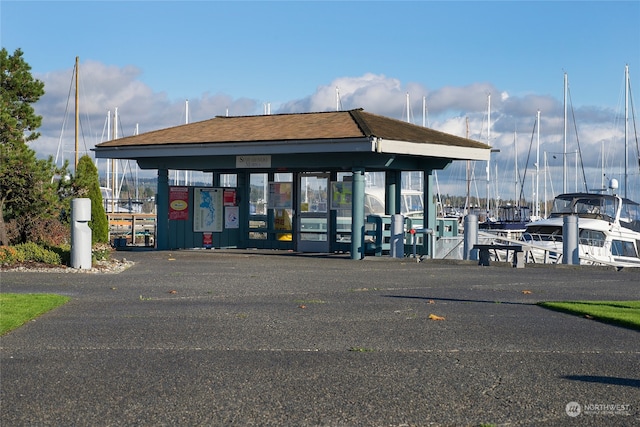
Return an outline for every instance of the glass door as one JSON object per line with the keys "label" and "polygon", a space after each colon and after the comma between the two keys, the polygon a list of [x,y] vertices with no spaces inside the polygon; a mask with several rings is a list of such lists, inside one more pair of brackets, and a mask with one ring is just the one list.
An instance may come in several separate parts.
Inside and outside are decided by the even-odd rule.
{"label": "glass door", "polygon": [[329,234],[329,208],[328,204],[329,196],[329,173],[302,173],[298,175],[298,187],[299,191],[298,198],[297,233],[297,250],[300,252],[310,252],[325,253],[329,252],[330,245]]}

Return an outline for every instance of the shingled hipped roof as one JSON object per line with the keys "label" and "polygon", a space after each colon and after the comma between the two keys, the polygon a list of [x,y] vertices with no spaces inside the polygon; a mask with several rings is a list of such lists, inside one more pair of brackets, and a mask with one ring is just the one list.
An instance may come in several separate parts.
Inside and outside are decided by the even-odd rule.
{"label": "shingled hipped roof", "polygon": [[219,116],[209,120],[183,125],[110,141],[99,144],[94,149],[97,158],[125,158],[136,159],[154,157],[237,155],[256,154],[332,153],[380,153],[451,159],[485,160],[489,159],[490,147],[486,144],[401,121],[365,112],[361,109],[347,111],[228,117]]}
{"label": "shingled hipped roof", "polygon": [[365,112],[361,109],[347,111],[314,113],[267,115],[228,117],[218,116],[212,119],[149,132],[135,136],[127,137],[98,144],[97,147],[114,147],[183,144],[266,141],[292,141],[373,137],[419,143],[426,143],[478,148],[489,148],[485,144],[389,118]]}

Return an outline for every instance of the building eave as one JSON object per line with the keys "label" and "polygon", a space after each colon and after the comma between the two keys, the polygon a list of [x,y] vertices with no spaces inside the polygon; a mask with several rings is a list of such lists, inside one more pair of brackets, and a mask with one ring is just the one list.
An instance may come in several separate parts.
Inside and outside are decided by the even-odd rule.
{"label": "building eave", "polygon": [[425,143],[423,142],[419,143],[395,140],[379,138],[375,139],[375,150],[379,153],[407,155],[425,157],[446,158],[454,160],[471,160],[486,161],[490,159],[490,149],[482,148]]}
{"label": "building eave", "polygon": [[93,149],[96,158],[129,159],[167,157],[179,156],[186,157],[245,155],[305,154],[314,153],[322,154],[329,153],[352,153],[373,152],[375,148],[374,139],[369,137],[359,138],[307,140],[232,142],[221,144],[187,144],[143,145],[111,146],[98,146]]}

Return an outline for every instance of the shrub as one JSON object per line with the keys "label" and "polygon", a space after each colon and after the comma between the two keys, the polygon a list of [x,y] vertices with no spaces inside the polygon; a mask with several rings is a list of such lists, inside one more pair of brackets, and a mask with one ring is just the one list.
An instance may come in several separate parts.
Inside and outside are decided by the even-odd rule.
{"label": "shrub", "polygon": [[[29,262],[35,262],[56,265],[65,265],[69,266],[71,262],[71,247],[67,244],[56,246],[41,246],[32,242],[20,244],[13,246],[0,246],[0,265],[5,266],[10,266],[18,263]],[[96,244],[92,250],[92,261],[100,261],[109,260],[111,256],[112,250],[109,245],[103,244]]]}
{"label": "shrub", "polygon": [[58,246],[68,244],[70,240],[70,226],[55,218],[42,218],[22,217],[17,219],[12,219],[6,222],[6,229],[9,244],[15,245],[26,242],[33,242],[47,246]]}
{"label": "shrub", "polygon": [[38,245],[32,242],[26,242],[28,243],[19,244],[14,247],[18,253],[18,257],[22,259],[17,262],[25,262],[27,261],[44,263],[49,264],[60,265],[62,262],[60,255],[53,251]]}
{"label": "shrub", "polygon": [[70,266],[71,262],[71,248],[69,244],[62,244],[64,245],[52,246],[45,246],[45,248],[59,255],[62,264],[65,265]]}
{"label": "shrub", "polygon": [[27,235],[27,241],[32,241],[45,246],[61,246],[70,242],[70,228],[68,224],[63,224],[58,218],[42,218],[35,221],[28,230]]}
{"label": "shrub", "polygon": [[93,261],[107,261],[111,258],[112,249],[110,245],[106,244],[96,243],[98,244],[93,245],[92,252],[92,257]]}
{"label": "shrub", "polygon": [[5,265],[12,265],[18,262],[23,262],[19,258],[19,254],[17,250],[13,247],[7,246],[0,246],[0,265],[4,266]]}

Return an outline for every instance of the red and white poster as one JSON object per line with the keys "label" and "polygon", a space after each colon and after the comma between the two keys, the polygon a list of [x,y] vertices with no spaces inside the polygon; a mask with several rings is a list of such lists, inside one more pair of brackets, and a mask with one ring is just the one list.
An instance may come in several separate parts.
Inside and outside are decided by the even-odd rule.
{"label": "red and white poster", "polygon": [[236,206],[236,190],[234,189],[224,189],[223,196],[223,200],[224,206]]}
{"label": "red and white poster", "polygon": [[189,192],[188,187],[179,187],[171,186],[169,189],[169,220],[188,220],[189,212],[189,206],[188,199]]}

